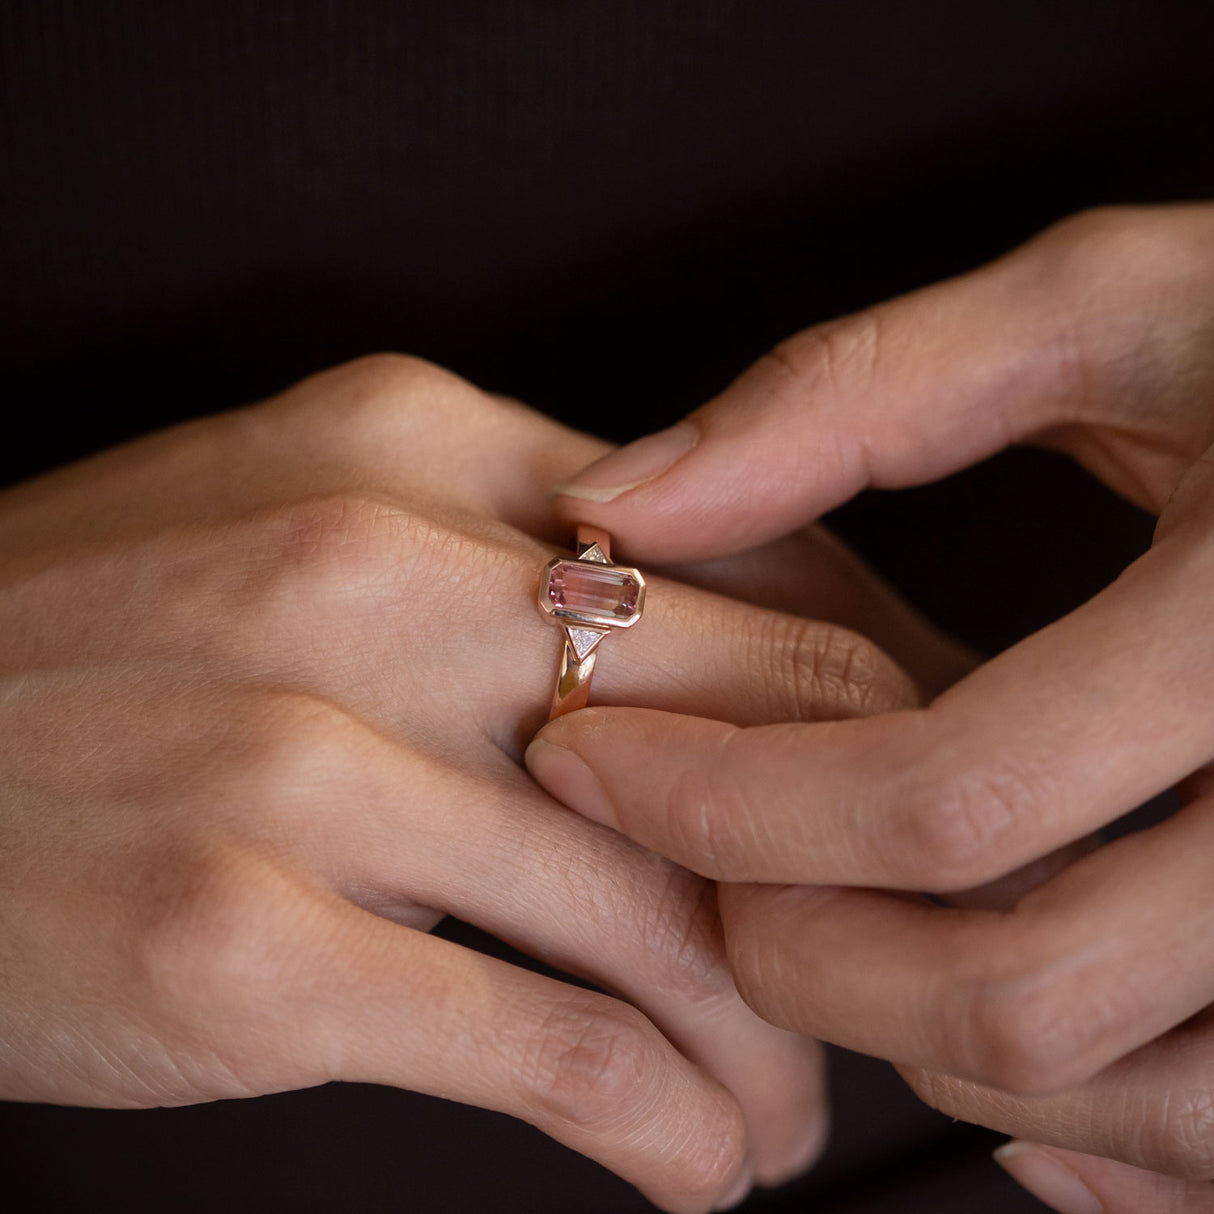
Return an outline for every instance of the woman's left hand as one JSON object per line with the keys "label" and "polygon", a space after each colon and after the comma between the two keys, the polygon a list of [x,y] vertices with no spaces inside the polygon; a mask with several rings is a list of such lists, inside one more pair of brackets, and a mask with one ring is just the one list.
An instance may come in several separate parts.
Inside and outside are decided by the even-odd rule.
{"label": "woman's left hand", "polygon": [[[417,360],[378,356],[312,377],[269,402],[156,435],[0,494],[0,1098],[128,1107],[270,1093],[338,1079],[392,1083],[512,1113],[615,1170],[668,1209],[694,1214],[806,1166],[825,1138],[821,1057],[815,1043],[762,1022],[739,998],[726,961],[712,884],[555,804],[520,768],[521,749],[546,716],[562,637],[537,611],[539,570],[568,535],[551,517],[551,484],[606,447]],[[908,678],[866,640],[825,623],[755,608],[654,575],[642,625],[602,646],[594,690],[597,700],[724,716],[742,723],[881,710],[914,701]],[[445,912],[457,915],[612,994],[544,977],[427,935]],[[793,606],[812,606],[814,587],[775,576],[782,564],[763,560],[698,569],[696,577]],[[834,573],[840,610],[864,600],[838,549],[800,539]],[[876,614],[913,649],[948,650],[875,593]]]}

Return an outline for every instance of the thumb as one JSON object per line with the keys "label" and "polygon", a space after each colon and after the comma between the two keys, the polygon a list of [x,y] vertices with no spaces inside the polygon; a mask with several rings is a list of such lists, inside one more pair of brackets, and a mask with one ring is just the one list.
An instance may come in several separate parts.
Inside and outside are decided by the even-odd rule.
{"label": "thumb", "polygon": [[1119,221],[1099,213],[1072,218],[989,266],[798,334],[761,359],[721,394],[675,426],[609,454],[557,489],[556,506],[563,515],[610,529],[633,559],[660,562],[723,556],[786,533],[868,487],[895,488],[934,480],[1040,431],[1090,416],[1090,398],[1108,396],[1100,368],[1123,360],[1130,341],[1125,294],[1135,288],[1093,290],[1110,243],[1092,233]]}

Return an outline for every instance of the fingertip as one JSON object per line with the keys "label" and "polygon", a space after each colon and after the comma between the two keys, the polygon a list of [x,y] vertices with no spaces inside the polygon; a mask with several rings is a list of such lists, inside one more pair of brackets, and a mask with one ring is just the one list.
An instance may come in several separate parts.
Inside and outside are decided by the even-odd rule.
{"label": "fingertip", "polygon": [[805,513],[806,480],[802,474],[797,492],[787,493],[793,466],[803,474],[808,466],[792,452],[799,445],[790,435],[749,435],[740,448],[731,436],[716,432],[709,409],[662,431],[644,437],[605,456],[553,489],[552,502],[556,515],[568,522],[589,522],[612,530],[614,540],[635,559],[666,563],[705,559],[733,554],[781,535],[818,512]]}
{"label": "fingertip", "polygon": [[766,1188],[776,1188],[788,1183],[810,1170],[819,1160],[825,1151],[830,1131],[830,1117],[824,1112],[813,1121],[795,1149],[787,1153],[782,1168],[758,1178]]}
{"label": "fingertip", "polygon": [[614,829],[618,826],[615,811],[597,776],[587,763],[575,752],[546,738],[537,737],[529,745],[524,755],[524,763],[535,781],[557,800],[589,819]]}
{"label": "fingertip", "polygon": [[684,420],[669,428],[643,437],[597,460],[568,481],[554,487],[554,496],[595,503],[607,503],[640,486],[650,483],[667,472],[699,442],[699,431],[691,422]]}
{"label": "fingertip", "polygon": [[742,1168],[734,1184],[721,1200],[712,1207],[713,1212],[734,1210],[745,1201],[753,1187],[754,1179],[752,1171],[748,1165]]}
{"label": "fingertip", "polygon": [[1207,1180],[1191,1180],[1156,1172],[1101,1155],[1014,1140],[995,1152],[995,1160],[1029,1191],[1062,1214],[1196,1214],[1207,1214],[1214,1209],[1214,1194]]}
{"label": "fingertip", "polygon": [[1074,1170],[1066,1165],[1057,1153],[1029,1142],[1013,1140],[994,1151],[993,1158],[1017,1183],[1061,1214],[1106,1214],[1104,1205]]}

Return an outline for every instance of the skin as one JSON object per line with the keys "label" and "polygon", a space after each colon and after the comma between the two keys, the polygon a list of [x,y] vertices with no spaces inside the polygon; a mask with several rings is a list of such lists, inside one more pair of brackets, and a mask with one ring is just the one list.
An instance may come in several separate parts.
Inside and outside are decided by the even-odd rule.
{"label": "skin", "polygon": [[[862,720],[752,727],[642,709],[592,709],[545,728],[527,758],[535,777],[559,799],[703,875],[718,878],[729,954],[744,997],[769,1020],[894,1060],[923,1098],[948,1113],[1042,1144],[1121,1161],[1126,1172],[1095,1158],[1074,1165],[1102,1182],[1105,1214],[1209,1210],[1214,1176],[1214,916],[1210,857],[1214,852],[1214,322],[1214,206],[1094,211],[1063,222],[999,261],[967,275],[793,337],[668,435],[607,458],[574,480],[559,504],[567,513],[611,529],[637,562],[719,557],[780,536],[870,486],[890,488],[928,482],[1020,441],[1057,447],[1159,519],[1152,548],[1091,602],[976,669],[925,706]],[[1179,788],[1182,809],[1164,824],[1101,848],[1084,839],[1168,786]],[[1120,1198],[1109,1176],[1139,1176]]]}
{"label": "skin", "polygon": [[[162,433],[0,495],[0,1098],[120,1107],[186,1104],[348,1080],[398,1085],[515,1114],[629,1179],[665,1209],[692,1213],[735,1201],[754,1180],[772,1184],[807,1166],[827,1130],[819,1046],[756,1017],[734,989],[710,882],[565,809],[532,783],[519,761],[550,700],[560,637],[534,604],[540,568],[570,534],[551,514],[551,485],[609,448],[417,360],[380,355],[315,376],[267,403]],[[805,614],[852,614],[898,642],[936,653],[920,670],[940,682],[961,659],[826,537],[812,533],[766,555],[688,569],[684,576],[727,591],[739,581],[783,610],[758,608],[655,574],[644,621],[602,648],[594,689],[598,701],[753,724],[887,711],[916,702],[916,688],[887,655],[853,633]],[[593,992],[474,953],[427,934],[449,912],[602,989]],[[809,572],[805,581],[785,575],[790,550]]]}

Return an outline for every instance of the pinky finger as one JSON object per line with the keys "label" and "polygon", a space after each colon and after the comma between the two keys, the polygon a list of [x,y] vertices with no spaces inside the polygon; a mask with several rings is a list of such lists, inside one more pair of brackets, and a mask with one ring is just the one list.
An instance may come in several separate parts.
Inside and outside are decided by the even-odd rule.
{"label": "pinky finger", "polygon": [[336,923],[329,921],[323,946],[325,981],[297,1011],[296,1041],[317,1056],[329,1054],[326,1078],[391,1084],[501,1111],[528,1121],[558,1141],[597,1160],[642,1190],[656,1205],[679,1214],[696,1214],[740,1200],[750,1183],[741,1110],[726,1090],[680,1054],[640,1011],[618,1000],[538,975],[348,907]]}
{"label": "pinky finger", "polygon": [[995,1151],[995,1159],[1014,1180],[1060,1214],[1214,1214],[1214,1184],[1166,1176],[1106,1158],[1015,1140]]}

